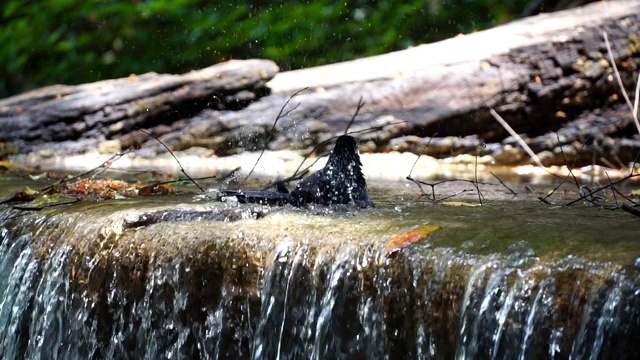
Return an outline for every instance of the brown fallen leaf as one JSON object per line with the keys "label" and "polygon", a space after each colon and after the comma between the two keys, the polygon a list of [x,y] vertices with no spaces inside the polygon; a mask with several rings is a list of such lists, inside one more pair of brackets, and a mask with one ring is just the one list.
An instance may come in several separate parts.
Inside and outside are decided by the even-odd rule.
{"label": "brown fallen leaf", "polygon": [[384,255],[388,258],[391,255],[403,249],[408,246],[420,241],[424,240],[428,235],[443,228],[438,225],[426,225],[405,232],[397,235],[389,241],[385,249]]}
{"label": "brown fallen leaf", "polygon": [[143,186],[138,188],[138,195],[142,196],[163,195],[174,194],[177,192],[175,188],[170,185],[172,184],[153,184],[151,185]]}
{"label": "brown fallen leaf", "polygon": [[0,201],[0,204],[5,204],[19,202],[27,202],[36,199],[39,194],[39,192],[35,190],[33,190],[26,186],[26,190],[24,190],[15,194],[11,198]]}

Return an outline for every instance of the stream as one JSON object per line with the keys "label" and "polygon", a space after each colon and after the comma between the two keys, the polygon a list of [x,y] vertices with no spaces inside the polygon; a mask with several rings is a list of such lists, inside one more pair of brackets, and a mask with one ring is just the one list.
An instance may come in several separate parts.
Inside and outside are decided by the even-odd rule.
{"label": "stream", "polygon": [[[239,204],[232,199],[216,200],[215,194],[144,197],[103,201],[90,200],[31,213],[0,204],[0,359],[536,359],[640,359],[640,220],[629,214],[586,205],[564,206],[565,200],[549,206],[524,195],[511,196],[502,188],[486,191],[482,206],[464,206],[479,203],[473,191],[451,199],[461,203],[431,203],[419,198],[414,185],[370,184],[374,209],[317,206],[307,209]],[[394,236],[425,225],[440,225],[442,229],[390,256],[383,251]],[[0,193],[4,199],[25,185],[21,179],[5,179]],[[444,188],[443,193],[454,193],[457,189]]]}

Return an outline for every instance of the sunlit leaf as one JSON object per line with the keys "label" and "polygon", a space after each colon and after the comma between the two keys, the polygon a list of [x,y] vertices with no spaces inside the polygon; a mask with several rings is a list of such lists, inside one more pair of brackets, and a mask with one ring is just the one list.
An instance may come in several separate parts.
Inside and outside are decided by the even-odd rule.
{"label": "sunlit leaf", "polygon": [[633,190],[630,192],[630,196],[635,197],[640,197],[640,189],[635,189],[637,190]]}
{"label": "sunlit leaf", "polygon": [[447,202],[442,202],[441,204],[449,206],[459,206],[476,207],[481,206],[480,204],[476,203],[472,203],[457,201],[445,201]]}
{"label": "sunlit leaf", "polygon": [[442,227],[438,225],[426,225],[408,231],[400,234],[391,239],[388,243],[385,249],[384,255],[388,257],[394,253],[403,249],[415,243],[423,240],[430,234],[442,229]]}
{"label": "sunlit leaf", "polygon": [[18,166],[14,162],[6,160],[0,160],[0,168],[10,168]]}

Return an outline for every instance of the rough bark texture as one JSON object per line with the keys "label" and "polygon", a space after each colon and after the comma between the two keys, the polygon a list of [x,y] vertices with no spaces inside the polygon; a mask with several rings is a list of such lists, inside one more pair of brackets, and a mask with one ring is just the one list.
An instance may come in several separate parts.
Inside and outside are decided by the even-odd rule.
{"label": "rough bark texture", "polygon": [[244,61],[231,61],[181,75],[172,75],[149,73],[142,75],[75,86],[58,85],[42,88],[0,101],[0,140],[12,142],[27,151],[51,147],[57,150],[73,152],[95,148],[99,140],[118,139],[124,148],[137,146],[150,139],[136,129],[146,129],[155,135],[182,130],[183,120],[200,113],[204,108],[231,111],[241,109],[254,100],[269,93],[264,84],[278,72],[278,66],[267,60],[248,60]]}
{"label": "rough bark texture", "polygon": [[[27,151],[60,146],[75,151],[95,147],[96,140],[115,139],[124,147],[146,146],[152,152],[160,148],[156,143],[133,129],[145,128],[176,150],[197,146],[214,149],[219,156],[251,149],[309,149],[329,137],[345,132],[360,96],[366,103],[350,130],[374,129],[356,134],[364,151],[410,151],[418,153],[431,141],[425,153],[439,157],[468,153],[492,154],[500,163],[511,164],[527,162],[528,158],[489,113],[490,108],[497,110],[548,164],[564,164],[578,157],[580,163],[614,163],[632,161],[640,147],[640,137],[614,78],[602,33],[607,31],[615,61],[627,91],[633,93],[640,62],[640,0],[595,3],[581,8],[528,18],[489,30],[384,55],[320,67],[281,73],[268,83],[272,95],[259,98],[264,92],[263,85],[278,69],[270,62],[237,62],[219,65],[209,69],[232,69],[221,80],[189,81],[170,75],[142,75],[135,80],[123,79],[73,87],[48,88],[0,101],[0,140],[12,142]],[[271,127],[281,107],[292,93],[306,87],[285,110],[299,106],[279,120],[273,133]]]}

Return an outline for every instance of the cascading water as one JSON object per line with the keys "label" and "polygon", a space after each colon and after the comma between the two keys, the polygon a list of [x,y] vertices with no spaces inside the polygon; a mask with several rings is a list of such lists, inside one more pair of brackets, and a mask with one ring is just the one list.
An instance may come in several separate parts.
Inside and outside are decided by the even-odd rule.
{"label": "cascading water", "polygon": [[[380,210],[322,216],[290,209],[259,219],[234,222],[202,220],[163,221],[145,226],[123,226],[149,209],[164,211],[177,205],[129,204],[102,203],[27,215],[6,208],[1,211],[0,251],[0,359],[123,359],[154,358],[351,359],[632,359],[640,357],[640,290],[638,264],[589,259],[585,256],[548,256],[527,241],[515,241],[503,251],[474,251],[467,243],[455,247],[456,237],[473,238],[461,228],[447,236],[446,230],[454,227],[455,219],[445,225],[446,213],[438,220],[445,228],[432,240],[409,248],[386,260],[381,252],[390,236],[416,219],[424,219],[425,209],[413,208],[393,219],[394,210]],[[220,210],[214,205],[191,205],[204,213]],[[440,242],[451,241],[452,246],[443,246]]]}

